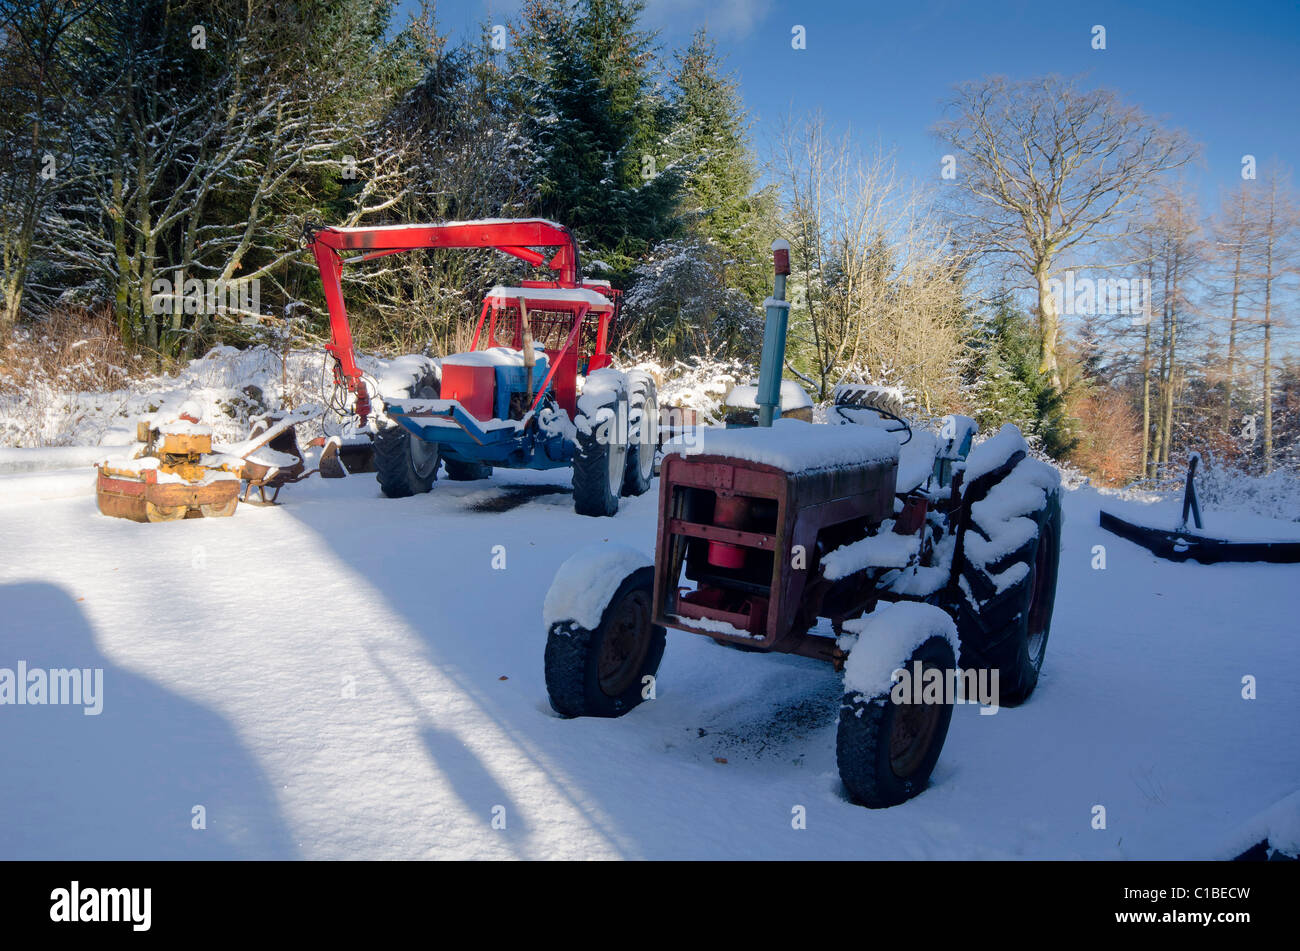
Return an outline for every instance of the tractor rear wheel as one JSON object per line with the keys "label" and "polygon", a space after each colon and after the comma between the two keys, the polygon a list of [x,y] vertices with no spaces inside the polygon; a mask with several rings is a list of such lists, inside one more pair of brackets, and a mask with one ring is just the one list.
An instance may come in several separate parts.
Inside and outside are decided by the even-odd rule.
{"label": "tractor rear wheel", "polygon": [[1025,701],[1036,687],[1045,656],[1058,579],[1062,521],[1058,475],[1048,465],[1026,457],[990,486],[980,487],[978,500],[970,507],[969,523],[963,532],[957,564],[960,594],[957,612],[962,668],[998,670],[999,704],[1012,707]]}
{"label": "tractor rear wheel", "polygon": [[666,642],[665,628],[652,624],[653,567],[643,567],[631,573],[612,596],[595,630],[588,630],[572,621],[559,621],[550,626],[545,653],[545,676],[551,707],[564,716],[621,717],[649,697],[649,687],[660,665]]}
{"label": "tractor rear wheel", "polygon": [[[441,460],[437,444],[424,441],[398,424],[381,425],[374,442],[374,463],[377,479],[385,496],[392,498],[402,498],[430,492]],[[429,377],[410,388],[410,398],[435,399],[439,396],[438,382],[434,378]]]}
{"label": "tractor rear wheel", "polygon": [[623,496],[640,496],[647,491],[653,479],[655,455],[658,447],[659,410],[654,380],[647,374],[637,371],[628,374],[629,404],[628,414],[629,442],[622,491]]}
{"label": "tractor rear wheel", "polygon": [[444,458],[443,462],[447,477],[451,481],[474,481],[489,478],[492,472],[492,466],[481,463]]}
{"label": "tractor rear wheel", "polygon": [[579,400],[579,413],[575,421],[577,448],[573,461],[573,490],[575,510],[578,514],[600,517],[608,517],[617,514],[620,494],[624,481],[628,448],[628,434],[626,430],[628,397],[625,377],[620,372],[606,369],[591,374],[585,383],[583,396]]}
{"label": "tractor rear wheel", "polygon": [[[872,808],[896,806],[924,790],[942,749],[953,713],[952,698],[945,695],[939,703],[920,702],[916,694],[909,698],[918,702],[896,703],[889,692],[871,698],[852,690],[842,700],[837,736],[836,757],[840,776],[853,802]],[[937,634],[926,639],[899,667],[911,674],[917,661],[925,672],[933,668],[945,673],[957,667],[952,647],[947,638]]]}

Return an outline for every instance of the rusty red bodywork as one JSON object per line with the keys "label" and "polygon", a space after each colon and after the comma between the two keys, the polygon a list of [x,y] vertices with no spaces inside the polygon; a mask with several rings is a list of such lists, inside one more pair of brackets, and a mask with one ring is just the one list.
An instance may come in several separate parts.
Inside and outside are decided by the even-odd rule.
{"label": "rusty red bodywork", "polygon": [[237,479],[224,480],[202,485],[182,483],[158,483],[156,470],[146,470],[137,476],[101,467],[97,473],[96,495],[99,511],[104,515],[142,522],[170,521],[179,518],[193,518],[205,516],[228,516],[234,513],[241,482]]}
{"label": "rusty red bodywork", "polygon": [[[818,617],[828,617],[837,632],[842,621],[872,608],[878,596],[872,580],[861,572],[835,583],[823,579],[818,569],[820,553],[863,537],[892,515],[898,463],[891,461],[790,473],[768,465],[719,456],[670,454],[664,458],[661,473],[660,519],[655,560],[654,623],[761,650],[799,654],[840,663],[843,657],[832,638],[808,634]],[[695,583],[693,589],[681,585],[683,577]]]}

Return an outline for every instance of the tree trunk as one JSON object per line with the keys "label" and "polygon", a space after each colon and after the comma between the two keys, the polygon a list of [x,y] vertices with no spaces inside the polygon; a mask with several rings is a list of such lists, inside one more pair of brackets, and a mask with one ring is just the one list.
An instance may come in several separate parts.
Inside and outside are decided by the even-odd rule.
{"label": "tree trunk", "polygon": [[1172,264],[1168,297],[1169,307],[1167,378],[1164,395],[1163,443],[1161,449],[1162,462],[1167,465],[1171,459],[1172,438],[1175,404],[1175,391],[1178,383],[1177,364],[1178,308],[1179,304],[1178,289],[1179,285],[1178,278],[1181,263],[1177,249],[1175,250]]}
{"label": "tree trunk", "polygon": [[1268,294],[1266,290],[1266,315],[1264,323],[1263,354],[1263,412],[1264,416],[1263,433],[1264,470],[1267,475],[1272,471],[1273,438],[1272,423],[1271,360],[1271,321],[1268,317]]}
{"label": "tree trunk", "polygon": [[1235,382],[1235,367],[1241,270],[1242,244],[1238,241],[1234,258],[1233,281],[1226,379],[1223,424],[1225,431],[1232,425],[1232,401]]}
{"label": "tree trunk", "polygon": [[1144,474],[1149,478],[1154,477],[1154,473],[1151,444],[1151,322],[1148,318],[1144,328],[1144,335],[1142,365],[1142,462]]}
{"label": "tree trunk", "polygon": [[1038,290],[1039,316],[1040,374],[1047,374],[1053,388],[1059,392],[1062,388],[1057,355],[1057,343],[1059,331],[1059,316],[1050,287],[1050,270],[1051,260],[1044,258],[1038,263],[1034,272]]}

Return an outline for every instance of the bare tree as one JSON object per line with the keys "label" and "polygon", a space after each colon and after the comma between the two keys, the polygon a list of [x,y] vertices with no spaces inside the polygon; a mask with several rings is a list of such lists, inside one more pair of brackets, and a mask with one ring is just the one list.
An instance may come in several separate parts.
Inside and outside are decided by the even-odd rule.
{"label": "bare tree", "polygon": [[1294,304],[1295,277],[1300,273],[1300,250],[1297,246],[1297,239],[1300,235],[1300,209],[1281,170],[1271,169],[1263,182],[1267,190],[1258,198],[1258,278],[1262,299],[1262,361],[1261,384],[1263,407],[1263,462],[1266,473],[1272,470],[1274,450],[1273,404],[1274,400],[1273,349],[1275,327],[1285,325],[1278,315],[1280,300],[1286,293]]}
{"label": "bare tree", "polygon": [[1255,242],[1255,224],[1249,183],[1243,182],[1239,187],[1224,197],[1217,220],[1214,222],[1215,246],[1220,258],[1220,266],[1230,281],[1230,289],[1226,291],[1228,298],[1228,336],[1222,424],[1225,428],[1231,424],[1233,399],[1236,380],[1239,349],[1239,334],[1244,316],[1245,296],[1247,292],[1246,272]]}
{"label": "bare tree", "polygon": [[1058,359],[1059,316],[1050,286],[1054,266],[1065,254],[1118,235],[1121,217],[1161,174],[1187,163],[1195,151],[1182,132],[1168,130],[1109,90],[1083,90],[1078,80],[1052,76],[1019,82],[995,76],[960,84],[935,130],[953,151],[956,174],[965,199],[955,211],[962,230],[978,253],[1007,256],[1023,269],[1037,290],[1040,369],[1057,389],[1062,385]]}
{"label": "bare tree", "polygon": [[962,310],[959,256],[952,250],[949,236],[933,216],[923,194],[900,179],[890,158],[882,154],[860,156],[847,135],[832,141],[820,115],[801,122],[787,122],[768,168],[780,188],[782,207],[778,229],[791,244],[792,336],[797,357],[792,364],[803,362],[824,400],[835,384],[846,380],[904,384],[920,397],[927,410],[953,396],[961,347],[957,325]]}

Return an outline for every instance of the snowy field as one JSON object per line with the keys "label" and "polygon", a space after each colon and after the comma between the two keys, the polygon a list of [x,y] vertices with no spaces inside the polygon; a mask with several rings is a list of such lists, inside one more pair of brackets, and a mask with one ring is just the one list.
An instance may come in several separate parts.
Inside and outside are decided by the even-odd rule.
{"label": "snowy field", "polygon": [[[1062,575],[1044,675],[1027,705],[988,716],[959,705],[929,791],[897,808],[873,812],[847,803],[833,760],[840,680],[827,666],[797,657],[747,655],[682,632],[670,632],[656,699],[620,720],[561,720],[550,711],[543,679],[541,606],[556,567],[579,547],[606,540],[652,550],[657,495],[627,500],[614,520],[575,517],[562,473],[499,473],[486,483],[438,482],[429,496],[383,500],[371,475],[287,487],[278,508],[241,507],[233,518],[144,525],[98,515],[87,468],[0,477],[0,666],[103,668],[103,713],[90,717],[74,706],[0,706],[0,858],[1225,858],[1250,845],[1260,814],[1300,789],[1300,648],[1296,619],[1300,566],[1172,565],[1096,527],[1101,496],[1091,488],[1066,491]],[[1242,677],[1257,678],[1257,700],[1242,699]],[[794,806],[807,807],[807,829],[791,828]],[[1106,829],[1092,828],[1093,806],[1106,807]],[[1096,544],[1106,546],[1106,569],[1092,568]]]}

